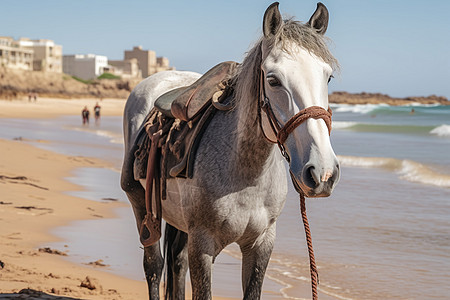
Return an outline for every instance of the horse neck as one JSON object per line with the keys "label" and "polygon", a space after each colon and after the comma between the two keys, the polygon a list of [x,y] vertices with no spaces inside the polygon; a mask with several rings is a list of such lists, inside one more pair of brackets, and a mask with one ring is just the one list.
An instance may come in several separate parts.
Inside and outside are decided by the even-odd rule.
{"label": "horse neck", "polygon": [[236,171],[242,176],[240,177],[251,180],[260,176],[268,166],[274,162],[274,150],[276,150],[273,144],[269,143],[265,138],[260,128],[258,114],[258,99],[236,99],[238,104],[236,109],[237,117],[237,122],[236,131],[237,129],[236,142],[235,163]]}

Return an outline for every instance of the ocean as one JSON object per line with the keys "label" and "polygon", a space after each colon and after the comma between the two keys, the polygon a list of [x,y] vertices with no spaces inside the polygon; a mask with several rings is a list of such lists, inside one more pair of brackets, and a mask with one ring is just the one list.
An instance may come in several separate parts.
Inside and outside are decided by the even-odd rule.
{"label": "ocean", "polygon": [[[393,107],[385,105],[332,105],[333,117],[332,145],[341,163],[341,179],[331,197],[306,200],[320,282],[319,291],[336,299],[448,299],[450,292],[450,175],[450,106],[417,105]],[[103,117],[100,125],[82,126],[78,116],[46,120],[0,119],[0,126],[8,127],[8,131],[1,131],[0,138],[10,139],[21,137],[36,146],[65,154],[97,157],[111,161],[112,169],[81,168],[76,170],[68,180],[83,186],[85,190],[71,193],[76,196],[98,201],[104,198],[114,198],[127,204],[126,198],[119,186],[119,173],[123,153],[121,117]],[[110,266],[107,270],[138,280],[144,279],[141,264],[142,250],[139,245],[134,218],[129,207],[117,209],[117,218],[108,220],[75,221],[68,226],[55,229],[53,233],[66,240],[50,245],[56,248],[69,249],[69,259],[82,264],[102,258]],[[265,281],[263,299],[301,299],[298,294],[299,287],[309,287],[309,268],[298,196],[290,183],[286,205],[277,223],[277,238]],[[227,247],[217,260],[213,279],[220,281],[214,289],[219,296],[241,297],[239,252],[237,247]],[[35,140],[49,141],[44,143]]]}

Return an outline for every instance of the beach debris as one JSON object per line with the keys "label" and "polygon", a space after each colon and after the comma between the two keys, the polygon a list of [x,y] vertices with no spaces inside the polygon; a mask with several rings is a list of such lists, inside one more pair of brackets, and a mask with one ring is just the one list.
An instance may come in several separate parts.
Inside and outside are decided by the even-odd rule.
{"label": "beach debris", "polygon": [[106,197],[104,198],[100,199],[102,200],[109,201],[118,201],[120,200],[116,198]]}
{"label": "beach debris", "polygon": [[59,250],[53,249],[52,249],[49,247],[45,247],[43,248],[39,248],[38,251],[41,252],[46,253],[59,255],[63,256],[67,256],[68,254]]}
{"label": "beach debris", "polygon": [[[53,211],[53,209],[47,208],[41,208],[33,206],[16,206],[14,207],[18,209],[31,210],[29,211],[34,210],[40,210],[47,211],[47,213],[52,213]],[[44,212],[43,214],[45,214]]]}
{"label": "beach debris", "polygon": [[89,265],[101,267],[106,267],[110,265],[104,264],[104,263],[102,259],[99,259],[99,260],[92,262],[87,263],[87,265]]}
{"label": "beach debris", "polygon": [[11,202],[6,202],[0,201],[0,205],[9,205],[13,203]]}
{"label": "beach debris", "polygon": [[60,276],[56,275],[52,274],[54,273],[50,273],[44,277],[49,278],[53,278],[57,279],[62,278]]}
{"label": "beach debris", "polygon": [[28,180],[28,178],[24,176],[12,176],[14,177],[4,175],[0,175],[0,179],[5,180]]}
{"label": "beach debris", "polygon": [[5,263],[4,262],[0,260],[0,269],[3,269],[5,265]]}
{"label": "beach debris", "polygon": [[[74,291],[71,288],[67,287],[62,287],[61,289],[53,288],[55,287],[51,288],[49,292],[53,294],[59,295],[64,294],[70,293]],[[49,296],[52,297],[48,299],[61,300],[75,300],[79,298],[75,298],[61,297]]]}
{"label": "beach debris", "polygon": [[49,190],[48,188],[40,186],[36,184],[29,182],[27,182],[31,180],[24,176],[12,176],[0,175],[0,180],[4,180],[8,182],[8,183],[21,184],[30,185],[30,186],[45,190]]}
{"label": "beach debris", "polygon": [[99,284],[98,280],[89,276],[85,276],[87,277],[81,282],[80,287],[82,287],[86,288],[90,290],[95,290],[102,291],[103,289],[101,285]]}

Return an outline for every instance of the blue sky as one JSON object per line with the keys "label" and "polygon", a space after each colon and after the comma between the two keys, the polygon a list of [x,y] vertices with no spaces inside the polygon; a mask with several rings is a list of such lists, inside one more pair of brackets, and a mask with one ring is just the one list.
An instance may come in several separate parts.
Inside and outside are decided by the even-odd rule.
{"label": "blue sky", "polygon": [[[0,36],[27,37],[34,39],[43,38],[51,39],[62,45],[64,54],[83,54],[92,53],[106,56],[110,59],[122,59],[124,50],[140,44],[145,49],[155,50],[158,56],[168,57],[171,64],[179,70],[188,70],[203,72],[217,63],[226,60],[242,61],[245,53],[261,34],[262,17],[266,8],[273,1],[235,1],[196,0],[134,1],[99,0],[55,1],[15,0],[11,1],[0,1]],[[367,92],[379,92],[399,97],[414,96],[441,95],[450,99],[450,1],[442,0],[419,1],[415,0],[376,0],[372,1],[352,0],[323,0],[330,13],[330,21],[327,35],[332,41],[330,48],[342,65],[341,73],[330,85],[330,91]],[[298,0],[280,0],[280,10],[285,17],[294,16],[299,20],[306,22],[316,8],[316,1]]]}

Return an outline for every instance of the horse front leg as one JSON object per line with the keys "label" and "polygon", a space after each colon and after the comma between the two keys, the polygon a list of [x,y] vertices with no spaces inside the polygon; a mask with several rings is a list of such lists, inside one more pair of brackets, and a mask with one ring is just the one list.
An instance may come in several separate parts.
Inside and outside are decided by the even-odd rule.
{"label": "horse front leg", "polygon": [[257,241],[244,244],[240,246],[242,254],[242,282],[244,295],[243,299],[260,299],[261,295],[262,286],[267,266],[268,265],[273,248],[275,237],[275,222],[264,234],[264,236],[259,237]]}
{"label": "horse front leg", "polygon": [[190,231],[188,241],[188,255],[190,274],[192,289],[192,300],[208,300],[212,298],[211,287],[211,272],[214,255],[214,241],[205,231]]}

